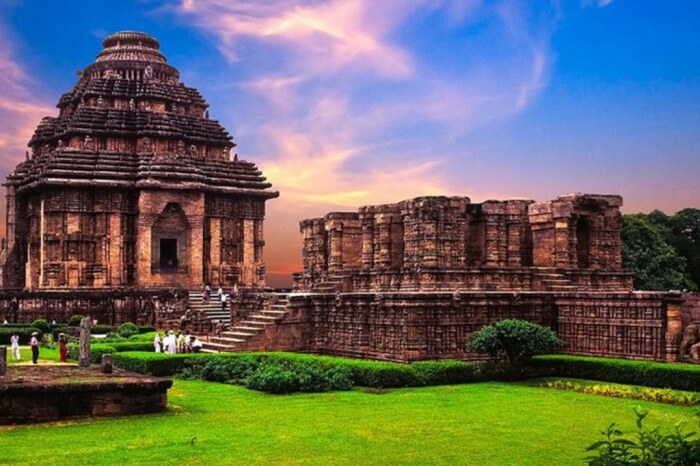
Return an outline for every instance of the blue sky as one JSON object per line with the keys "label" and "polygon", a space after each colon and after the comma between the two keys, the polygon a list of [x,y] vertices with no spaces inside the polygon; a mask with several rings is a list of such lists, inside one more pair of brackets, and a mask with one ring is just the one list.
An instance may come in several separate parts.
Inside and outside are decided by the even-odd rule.
{"label": "blue sky", "polygon": [[700,207],[700,1],[575,0],[571,1],[382,0],[228,1],[223,0],[46,2],[14,0],[0,4],[0,169],[5,175],[23,157],[26,143],[42,115],[53,115],[58,97],[76,82],[75,72],[93,61],[106,34],[127,28],[154,34],[169,62],[180,70],[183,83],[199,89],[211,105],[210,113],[234,135],[241,158],[255,161],[282,195],[269,203],[266,227],[268,268],[274,277],[299,268],[299,219],[427,194],[467,195],[476,201],[504,198],[548,199],[567,192],[622,193],[627,213],[658,208],[670,212],[689,206]]}

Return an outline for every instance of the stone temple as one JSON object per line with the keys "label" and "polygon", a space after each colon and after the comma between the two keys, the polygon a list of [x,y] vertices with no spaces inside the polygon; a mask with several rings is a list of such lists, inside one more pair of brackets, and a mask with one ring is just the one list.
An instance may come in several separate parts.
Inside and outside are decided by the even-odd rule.
{"label": "stone temple", "polygon": [[81,72],[75,86],[58,100],[59,116],[43,118],[29,142],[31,151],[7,178],[7,240],[1,259],[3,288],[37,290],[198,288],[207,283],[256,288],[264,286],[263,227],[266,200],[279,196],[253,163],[241,160],[230,152],[235,146],[230,135],[216,120],[209,119],[207,103],[198,91],[179,82],[179,73],[159,51],[159,42],[145,33],[125,31],[107,37],[95,61]]}
{"label": "stone temple", "polygon": [[[209,118],[206,101],[197,91],[180,83],[178,71],[166,62],[155,39],[139,32],[120,32],[106,38],[95,62],[82,71],[75,87],[59,99],[59,116],[42,120],[30,141],[26,159],[7,178],[7,236],[0,260],[0,318],[27,323],[37,318],[64,322],[74,314],[88,315],[105,324],[133,323],[178,326],[188,305],[193,311],[187,329],[202,335],[213,330],[217,321],[231,326],[206,340],[208,351],[286,350],[408,362],[416,360],[478,357],[467,350],[468,335],[484,325],[505,318],[524,318],[553,328],[564,341],[563,353],[669,361],[687,358],[700,335],[700,298],[678,292],[641,292],[633,289],[632,275],[622,267],[620,195],[572,194],[542,203],[529,200],[493,200],[477,203],[466,197],[421,197],[390,204],[364,206],[353,212],[336,212],[301,222],[303,271],[295,275],[292,293],[279,293],[265,288],[263,224],[265,201],[278,196],[254,164],[232,155],[233,139],[218,122]],[[203,306],[200,289],[203,283],[242,290],[227,309]]]}

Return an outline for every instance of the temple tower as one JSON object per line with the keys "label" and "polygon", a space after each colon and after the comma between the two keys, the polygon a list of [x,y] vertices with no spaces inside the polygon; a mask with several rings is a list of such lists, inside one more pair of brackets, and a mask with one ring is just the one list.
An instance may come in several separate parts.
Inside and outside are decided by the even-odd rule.
{"label": "temple tower", "polygon": [[180,83],[178,70],[167,63],[157,40],[145,33],[125,31],[107,37],[94,63],[79,73],[78,83],[58,100],[59,116],[43,118],[29,142],[30,152],[7,178],[7,241],[1,257],[3,287],[33,289],[197,287],[204,283],[264,287],[263,232],[265,201],[278,196],[254,164],[231,155],[232,137],[216,120],[209,119],[207,103],[197,90]]}

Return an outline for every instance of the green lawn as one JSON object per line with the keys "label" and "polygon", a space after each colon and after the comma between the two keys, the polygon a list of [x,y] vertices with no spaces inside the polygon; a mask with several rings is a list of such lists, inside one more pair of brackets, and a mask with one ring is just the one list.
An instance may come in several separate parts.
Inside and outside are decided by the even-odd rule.
{"label": "green lawn", "polygon": [[[28,345],[25,346],[20,346],[21,361],[16,361],[13,359],[10,347],[7,348],[7,360],[8,364],[27,364],[27,363],[31,364],[32,360],[31,349]],[[48,349],[40,346],[39,359],[38,364],[58,363],[59,357],[58,349]]]}
{"label": "green lawn", "polygon": [[585,449],[611,421],[620,421],[625,430],[633,429],[633,406],[641,406],[651,411],[649,425],[663,424],[668,429],[677,421],[688,421],[688,427],[697,427],[692,416],[698,409],[594,396],[515,384],[489,383],[397,390],[376,394],[360,391],[274,396],[224,384],[177,380],[170,392],[170,409],[163,414],[95,420],[79,420],[25,427],[0,427],[0,465],[57,464],[221,465],[240,464],[392,465],[396,464],[553,465],[579,464]]}

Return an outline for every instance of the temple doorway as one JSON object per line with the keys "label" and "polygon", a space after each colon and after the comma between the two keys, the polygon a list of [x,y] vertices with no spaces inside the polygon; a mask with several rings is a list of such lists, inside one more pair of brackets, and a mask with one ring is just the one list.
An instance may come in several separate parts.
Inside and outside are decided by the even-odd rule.
{"label": "temple doorway", "polygon": [[177,239],[175,238],[160,238],[160,265],[161,269],[171,269],[175,270],[178,266]]}

